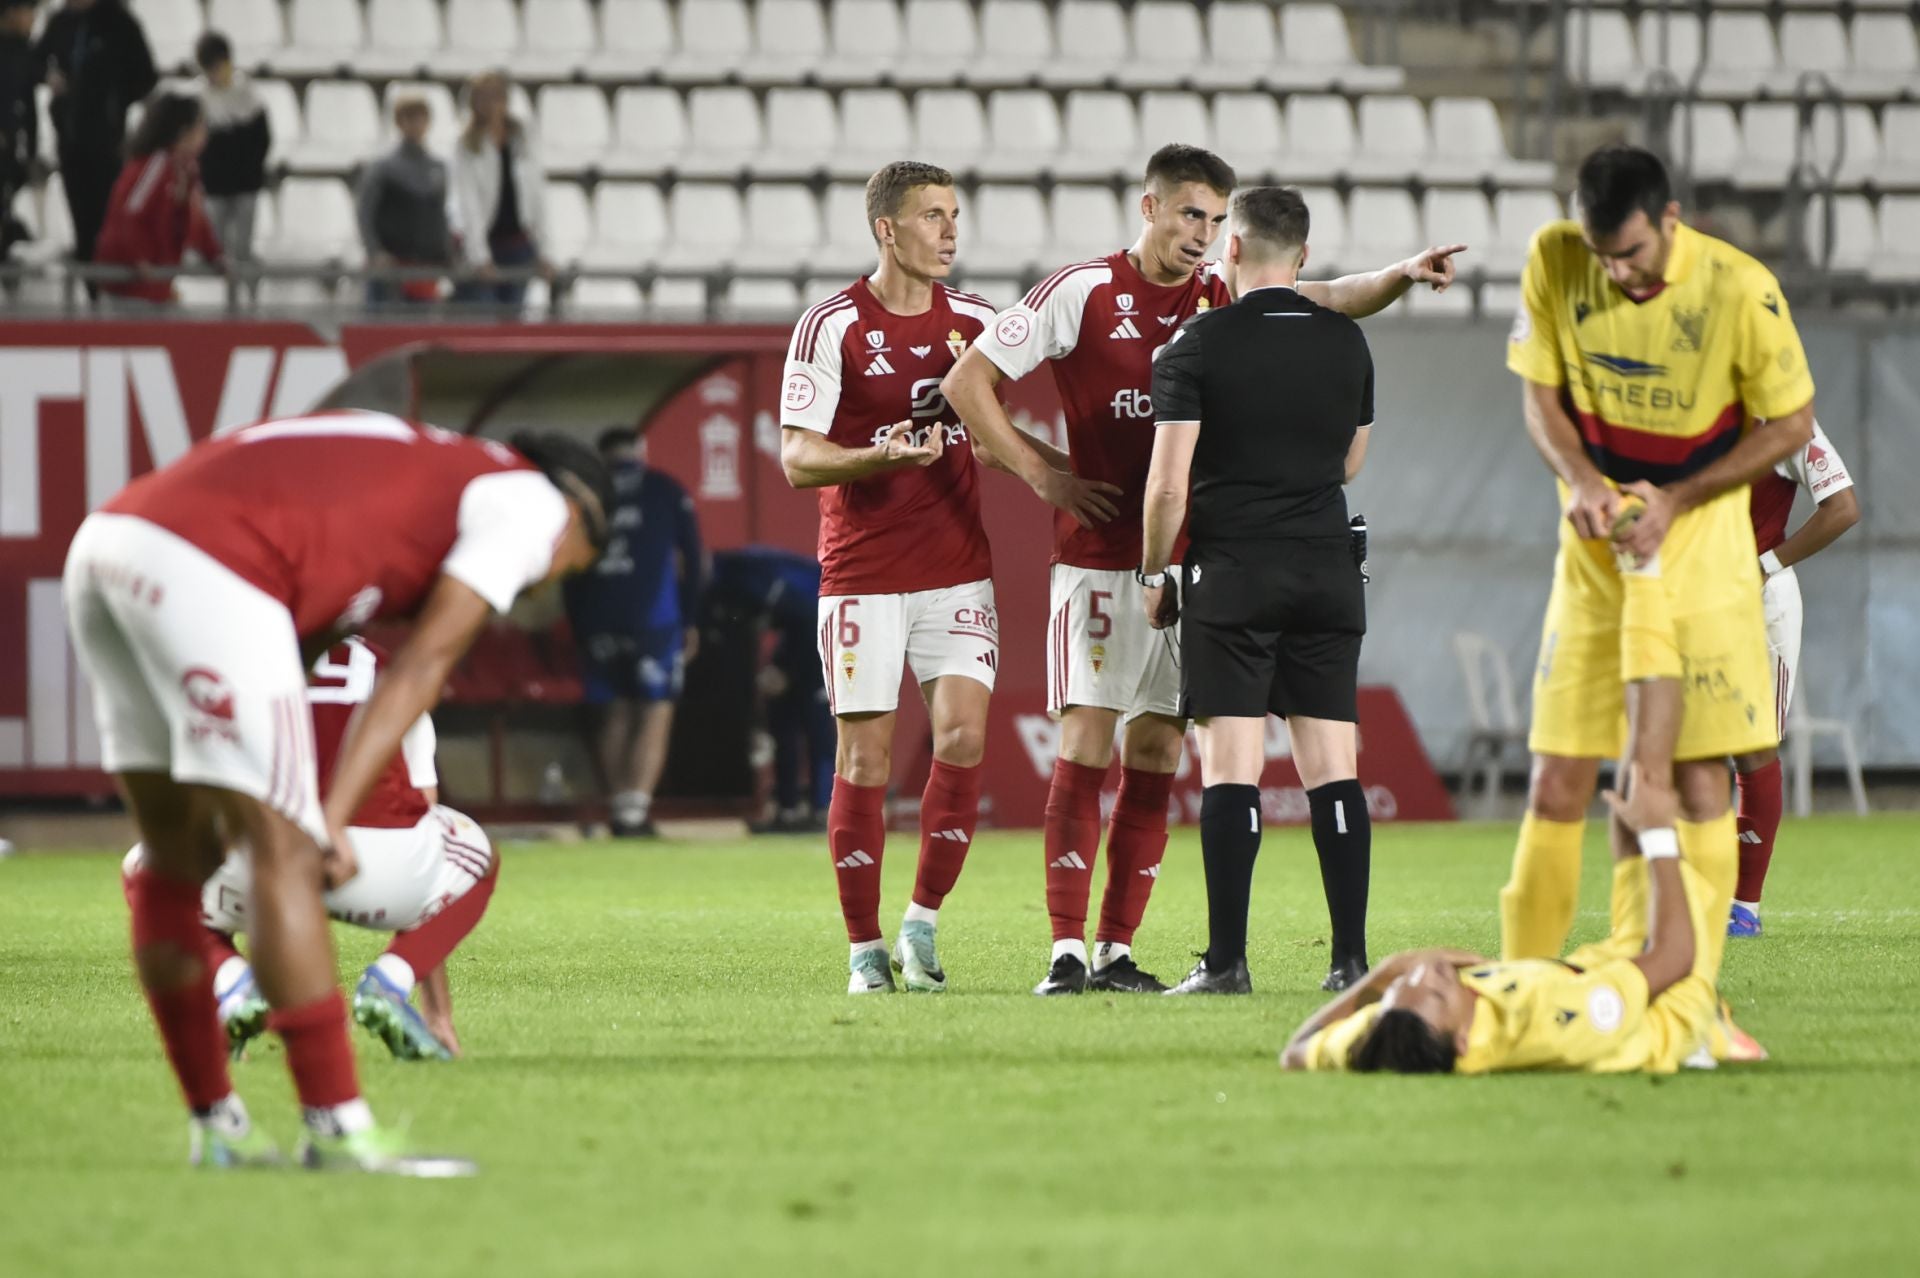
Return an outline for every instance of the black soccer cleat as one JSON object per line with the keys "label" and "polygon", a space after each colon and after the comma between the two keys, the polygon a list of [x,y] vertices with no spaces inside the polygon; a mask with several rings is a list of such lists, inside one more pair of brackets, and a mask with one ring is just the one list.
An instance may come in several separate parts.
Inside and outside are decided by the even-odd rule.
{"label": "black soccer cleat", "polygon": [[1213,994],[1220,995],[1247,995],[1252,992],[1250,974],[1244,956],[1225,970],[1216,972],[1210,969],[1207,957],[1203,954],[1189,975],[1177,985],[1165,991],[1165,995]]}
{"label": "black soccer cleat", "polygon": [[1156,977],[1140,968],[1130,956],[1122,956],[1094,972],[1088,982],[1088,988],[1095,991],[1153,994],[1165,993],[1169,987]]}
{"label": "black soccer cleat", "polygon": [[1345,959],[1334,963],[1321,986],[1323,991],[1336,993],[1345,991],[1363,980],[1370,969],[1364,959]]}
{"label": "black soccer cleat", "polygon": [[1088,987],[1088,972],[1085,964],[1078,958],[1070,954],[1063,954],[1053,961],[1046,979],[1034,988],[1033,993],[1038,996],[1070,995],[1083,993]]}
{"label": "black soccer cleat", "polygon": [[652,839],[658,837],[658,831],[650,817],[639,822],[614,818],[609,824],[611,837],[618,839]]}

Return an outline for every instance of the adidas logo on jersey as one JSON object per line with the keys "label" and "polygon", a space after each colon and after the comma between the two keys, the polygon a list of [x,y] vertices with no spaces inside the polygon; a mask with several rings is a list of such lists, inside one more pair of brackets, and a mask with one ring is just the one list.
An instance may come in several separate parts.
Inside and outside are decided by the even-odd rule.
{"label": "adidas logo on jersey", "polygon": [[875,865],[874,859],[863,850],[856,850],[846,857],[835,862],[836,869],[855,869]]}
{"label": "adidas logo on jersey", "polygon": [[1050,868],[1074,870],[1088,870],[1089,866],[1076,851],[1069,851],[1068,853],[1050,863]]}
{"label": "adidas logo on jersey", "polygon": [[1133,322],[1132,318],[1123,318],[1119,324],[1110,334],[1110,339],[1139,339],[1142,335]]}
{"label": "adidas logo on jersey", "polygon": [[892,375],[895,371],[884,355],[876,355],[865,369],[865,376]]}

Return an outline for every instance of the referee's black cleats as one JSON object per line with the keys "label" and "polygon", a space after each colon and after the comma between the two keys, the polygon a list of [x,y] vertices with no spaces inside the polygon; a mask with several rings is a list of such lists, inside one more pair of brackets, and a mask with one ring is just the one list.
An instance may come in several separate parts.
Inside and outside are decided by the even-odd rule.
{"label": "referee's black cleats", "polygon": [[1223,970],[1215,971],[1210,968],[1207,957],[1203,954],[1189,975],[1177,985],[1165,991],[1167,995],[1209,994],[1224,995],[1249,995],[1252,991],[1250,975],[1244,956]]}
{"label": "referee's black cleats", "polygon": [[1336,993],[1345,991],[1363,980],[1369,971],[1367,964],[1361,959],[1347,959],[1334,964],[1320,987],[1324,991]]}
{"label": "referee's black cleats", "polygon": [[1095,971],[1088,982],[1088,988],[1093,991],[1150,994],[1159,994],[1167,992],[1168,987],[1156,977],[1140,968],[1130,956],[1122,956]]}
{"label": "referee's black cleats", "polygon": [[1063,954],[1053,960],[1047,978],[1034,988],[1033,993],[1038,996],[1070,995],[1084,993],[1088,987],[1088,971],[1084,962],[1070,954]]}

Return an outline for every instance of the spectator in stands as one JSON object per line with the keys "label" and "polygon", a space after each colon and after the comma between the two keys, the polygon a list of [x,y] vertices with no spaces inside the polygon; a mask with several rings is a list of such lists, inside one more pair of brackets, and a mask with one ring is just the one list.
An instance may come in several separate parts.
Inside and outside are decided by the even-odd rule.
{"label": "spectator in stands", "polygon": [[[453,259],[453,239],[448,220],[448,165],[424,147],[431,124],[431,108],[423,98],[407,95],[394,103],[394,120],[402,138],[393,150],[373,161],[361,175],[357,199],[358,225],[370,266],[381,269],[449,265]],[[441,283],[438,279],[371,280],[366,288],[369,307],[393,303],[423,303],[439,300]]]}
{"label": "spectator in stands", "polygon": [[222,246],[207,216],[198,165],[209,133],[202,106],[197,97],[162,91],[146,102],[136,133],[128,145],[128,158],[114,187],[94,258],[99,264],[132,267],[137,278],[101,283],[101,293],[136,303],[165,305],[178,301],[171,275],[149,275],[150,268],[177,268],[190,248],[210,264],[224,265]]}
{"label": "spectator in stands", "polygon": [[508,79],[500,72],[487,72],[473,78],[468,89],[469,120],[455,149],[452,166],[453,217],[465,263],[478,275],[478,282],[463,285],[458,295],[461,300],[519,306],[525,294],[525,280],[498,280],[497,269],[533,266],[550,275],[541,245],[545,224],[545,178],[532,132],[508,113]]}
{"label": "spectator in stands", "polygon": [[30,182],[39,144],[35,89],[40,77],[34,59],[31,39],[38,0],[0,0],[0,261],[6,258],[13,243],[29,237],[12,213],[15,196]]}
{"label": "spectator in stands", "polygon": [[76,260],[92,261],[122,159],[127,113],[157,87],[158,77],[143,28],[119,0],[69,0],[49,18],[35,52],[52,94],[51,114],[58,141],[58,162],[74,229]]}
{"label": "spectator in stands", "polygon": [[612,830],[617,837],[652,836],[651,801],[666,761],[675,704],[683,690],[685,665],[697,654],[699,605],[704,585],[705,565],[693,501],[676,480],[642,463],[635,429],[615,426],[601,434],[599,448],[613,475],[617,498],[607,548],[594,568],[566,581],[566,608],[580,653],[585,699],[597,712],[597,754],[610,800]]}
{"label": "spectator in stands", "polygon": [[266,179],[266,161],[271,142],[271,130],[265,107],[247,75],[235,68],[231,44],[224,35],[209,31],[198,40],[194,55],[203,75],[199,88],[209,135],[200,167],[208,214],[229,263],[252,261],[256,205]]}

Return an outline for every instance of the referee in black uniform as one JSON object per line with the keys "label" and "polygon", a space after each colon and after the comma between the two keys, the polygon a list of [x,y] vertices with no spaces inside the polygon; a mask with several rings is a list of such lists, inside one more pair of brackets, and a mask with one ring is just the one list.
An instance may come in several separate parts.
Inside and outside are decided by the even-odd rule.
{"label": "referee in black uniform", "polygon": [[[1234,197],[1224,273],[1237,301],[1185,323],[1156,359],[1152,393],[1157,429],[1145,504],[1143,581],[1151,624],[1162,629],[1179,619],[1185,713],[1197,721],[1204,792],[1200,827],[1209,907],[1209,947],[1195,969],[1171,994],[1250,992],[1246,947],[1250,886],[1261,835],[1260,793],[1266,714],[1284,717],[1307,797],[1332,925],[1332,966],[1324,988],[1344,989],[1367,971],[1365,934],[1371,826],[1356,767],[1357,665],[1366,622],[1362,575],[1343,490],[1361,468],[1373,419],[1373,367],[1367,343],[1355,321],[1306,299],[1293,288],[1307,255],[1309,211],[1298,190],[1268,187],[1243,190]],[[1191,497],[1184,601],[1165,575]]]}

